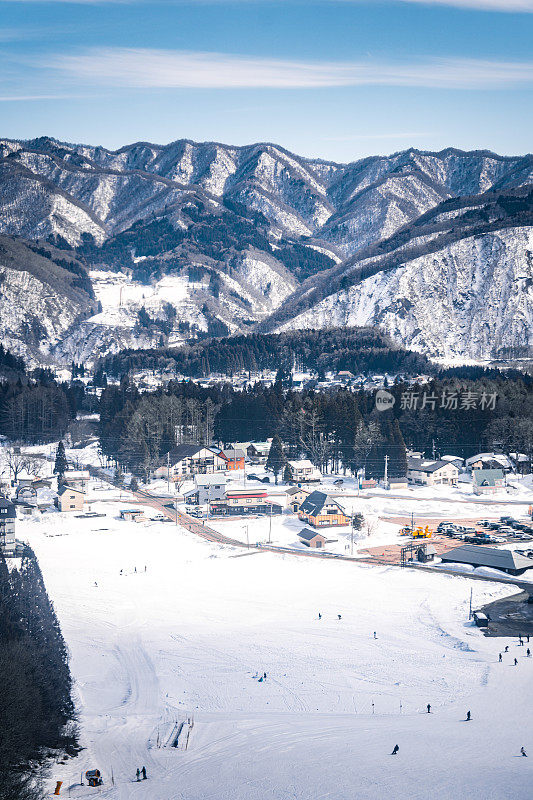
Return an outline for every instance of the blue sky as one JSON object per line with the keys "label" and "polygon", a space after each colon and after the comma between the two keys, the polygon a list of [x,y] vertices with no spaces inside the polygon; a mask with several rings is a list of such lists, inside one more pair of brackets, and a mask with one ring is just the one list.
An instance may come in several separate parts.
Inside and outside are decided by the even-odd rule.
{"label": "blue sky", "polygon": [[115,148],[138,139],[162,143],[182,138],[240,143],[271,140],[303,155],[346,161],[377,153],[387,153],[410,147],[433,150],[451,146],[467,149],[489,149],[505,154],[530,153],[533,124],[533,0],[277,0],[161,0],[137,1],[0,0],[0,136],[25,139],[47,134],[67,141],[86,142]]}

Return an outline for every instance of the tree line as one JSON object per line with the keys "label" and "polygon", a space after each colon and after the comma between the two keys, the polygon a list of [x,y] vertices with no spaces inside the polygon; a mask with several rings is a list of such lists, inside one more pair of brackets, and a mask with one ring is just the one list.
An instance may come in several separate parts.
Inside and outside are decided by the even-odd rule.
{"label": "tree line", "polygon": [[397,374],[436,374],[437,369],[425,356],[398,347],[387,337],[375,328],[330,328],[332,329],[294,331],[275,334],[256,334],[228,337],[194,343],[179,348],[143,350],[125,350],[100,360],[97,367],[109,375],[119,377],[128,372],[143,369],[172,372],[193,377],[203,377],[214,371],[231,376],[240,371],[276,370],[281,366],[291,367],[296,362],[302,369],[315,371],[321,376],[330,370],[347,370],[355,374],[380,373],[387,372]]}
{"label": "tree line", "polygon": [[[533,379],[521,374],[517,378],[487,377],[473,381],[453,377],[442,380],[435,378],[419,386],[399,382],[389,389],[395,400],[393,407],[381,412],[376,409],[375,393],[337,389],[326,391],[307,390],[298,392],[284,387],[281,378],[270,388],[258,383],[240,392],[229,385],[203,388],[189,382],[170,382],[165,389],[141,393],[125,379],[120,386],[107,387],[102,394],[100,432],[102,453],[143,477],[148,475],[170,448],[179,443],[224,444],[247,441],[260,441],[277,435],[280,439],[285,459],[308,458],[321,470],[331,472],[365,470],[367,477],[382,478],[387,455],[389,477],[403,477],[406,473],[406,448],[417,450],[429,457],[450,454],[465,458],[483,450],[533,454]],[[483,396],[493,399],[483,407],[462,402],[462,397]],[[456,404],[447,400],[455,395]],[[418,398],[410,404],[405,399]]]}
{"label": "tree line", "polygon": [[35,554],[27,547],[19,568],[9,570],[4,557],[0,555],[0,672],[3,676],[0,710],[0,800],[36,800],[42,796],[36,777],[44,770],[48,758],[59,751],[74,756],[77,751],[77,736],[67,650],[54,609],[49,599]]}

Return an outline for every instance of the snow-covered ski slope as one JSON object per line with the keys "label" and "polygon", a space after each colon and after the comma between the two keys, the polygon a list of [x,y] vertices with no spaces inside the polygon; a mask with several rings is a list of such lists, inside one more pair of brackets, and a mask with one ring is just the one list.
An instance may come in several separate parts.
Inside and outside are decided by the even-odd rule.
{"label": "snow-covered ski slope", "polygon": [[[115,520],[120,505],[102,502],[108,517],[82,520],[58,514],[21,522],[19,534],[35,547],[70,650],[80,716],[82,751],[77,759],[53,767],[50,778],[64,781],[63,793],[75,797],[162,800],[412,800],[471,798],[478,800],[530,800],[533,775],[533,660],[512,640],[487,639],[467,622],[470,588],[473,584],[475,606],[513,592],[509,588],[459,577],[237,550],[200,540],[172,523],[135,524]],[[174,723],[194,719],[187,749],[157,746],[171,741]],[[106,783],[99,789],[75,786],[82,770],[99,767]],[[144,765],[149,773],[147,782],[134,783],[135,769]],[[497,660],[505,644],[511,645],[502,665]],[[401,746],[398,756],[390,756],[394,744]],[[523,745],[531,758],[518,757]],[[467,709],[472,711],[472,722],[464,722]]]}

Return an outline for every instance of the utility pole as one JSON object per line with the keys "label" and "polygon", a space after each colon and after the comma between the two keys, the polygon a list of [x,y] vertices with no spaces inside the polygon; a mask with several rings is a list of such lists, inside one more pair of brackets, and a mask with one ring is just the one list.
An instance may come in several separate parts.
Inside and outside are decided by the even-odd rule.
{"label": "utility pole", "polygon": [[436,451],[435,443],[435,439],[433,439],[432,442],[432,457],[434,461],[435,459],[435,449]]}
{"label": "utility pole", "polygon": [[470,599],[469,614],[469,621],[472,617],[472,606],[473,592],[473,588],[471,587]]}
{"label": "utility pole", "polygon": [[270,545],[271,541],[271,537],[272,521],[272,503],[270,503],[270,508],[269,527],[269,535],[268,542]]}
{"label": "utility pole", "polygon": [[384,484],[385,488],[388,488],[388,464],[389,456],[385,454],[385,458],[384,479]]}
{"label": "utility pole", "polygon": [[170,452],[167,452],[167,492],[170,492]]}

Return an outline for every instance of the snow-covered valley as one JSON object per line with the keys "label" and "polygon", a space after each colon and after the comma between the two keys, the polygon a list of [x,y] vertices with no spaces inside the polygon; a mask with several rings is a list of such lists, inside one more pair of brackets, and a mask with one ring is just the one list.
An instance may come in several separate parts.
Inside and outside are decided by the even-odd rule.
{"label": "snow-covered valley", "polygon": [[[22,522],[20,534],[35,548],[71,654],[83,749],[76,760],[53,766],[50,779],[63,780],[71,797],[91,797],[96,790],[77,785],[81,771],[99,767],[106,781],[97,794],[122,800],[143,797],[165,800],[325,798],[454,798],[465,791],[476,800],[525,800],[530,797],[531,760],[520,757],[520,747],[533,750],[531,681],[533,662],[513,640],[488,639],[468,621],[469,579],[400,569],[236,549],[202,540],[170,522],[128,523],[115,519],[124,503],[103,492],[93,507],[107,517],[72,521],[70,515],[54,514]],[[511,593],[508,587],[488,582],[474,583],[475,606]],[[193,720],[187,748],[168,746],[181,722]],[[135,782],[135,769],[147,768],[148,782]],[[501,665],[497,655],[507,643],[510,651]],[[472,710],[472,722],[465,724],[466,710]],[[390,755],[395,744],[401,747],[396,758]]]}

